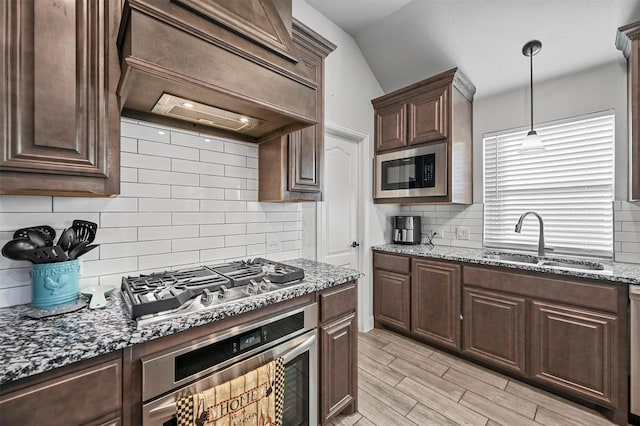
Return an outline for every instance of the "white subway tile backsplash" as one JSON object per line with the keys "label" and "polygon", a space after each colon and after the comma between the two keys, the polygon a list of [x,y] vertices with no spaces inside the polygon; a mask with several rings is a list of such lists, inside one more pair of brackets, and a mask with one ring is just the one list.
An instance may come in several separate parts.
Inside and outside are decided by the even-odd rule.
{"label": "white subway tile backsplash", "polygon": [[100,227],[104,228],[113,227],[138,226],[148,226],[171,225],[171,213],[152,213],[147,212],[143,213],[100,213]]}
{"label": "white subway tile backsplash", "polygon": [[258,179],[258,174],[257,169],[252,169],[244,167],[233,166],[225,165],[225,176],[252,179]]}
{"label": "white subway tile backsplash", "polygon": [[141,198],[139,201],[139,212],[161,212],[165,211],[169,212],[190,211],[195,212],[199,211],[199,200],[171,199]]}
{"label": "white subway tile backsplash", "polygon": [[263,242],[262,244],[247,245],[246,248],[246,255],[249,256],[257,256],[264,257],[266,254],[266,246]]}
{"label": "white subway tile backsplash", "polygon": [[0,195],[0,212],[51,212],[52,204],[52,197],[44,196]]}
{"label": "white subway tile backsplash", "polygon": [[246,202],[242,201],[213,200],[200,200],[200,210],[204,212],[212,211],[213,212],[232,212],[230,211],[245,212],[246,210]]}
{"label": "white subway tile backsplash", "polygon": [[121,152],[121,167],[128,167],[142,169],[167,170],[171,170],[171,160],[170,158],[124,152]]}
{"label": "white subway tile backsplash", "polygon": [[199,160],[199,150],[193,148],[148,141],[149,140],[138,140],[138,153],[145,154],[156,156],[192,160]]}
{"label": "white subway tile backsplash", "polygon": [[247,167],[249,168],[258,169],[258,160],[257,158],[253,158],[247,157]]}
{"label": "white subway tile backsplash", "polygon": [[258,146],[255,144],[234,142],[226,141],[224,144],[224,152],[227,153],[257,158],[258,156]]}
{"label": "white subway tile backsplash", "polygon": [[121,182],[137,182],[138,170],[137,168],[121,167],[120,174],[121,172]]}
{"label": "white subway tile backsplash", "polygon": [[213,163],[220,164],[225,166],[235,166],[243,168],[247,167],[246,166],[246,156],[242,155],[238,155],[226,153],[208,151],[200,151],[200,155],[199,160],[206,163]]}
{"label": "white subway tile backsplash", "polygon": [[195,174],[166,171],[140,169],[138,173],[138,181],[141,183],[152,183],[165,184],[169,183],[173,185],[199,186],[199,176]]}
{"label": "white subway tile backsplash", "polygon": [[200,236],[204,237],[209,236],[230,235],[239,234],[243,234],[247,233],[247,224],[241,223],[236,224],[229,224],[207,225],[200,225]]}
{"label": "white subway tile backsplash", "polygon": [[225,247],[225,237],[221,236],[216,236],[214,237],[189,238],[183,239],[179,239],[173,240],[172,245],[172,251],[176,252],[194,250],[198,250]]}
{"label": "white subway tile backsplash", "polygon": [[[0,246],[10,239],[17,228],[49,223],[59,233],[75,219],[92,220],[100,225],[95,242],[101,246],[82,257],[80,287],[110,284],[119,286],[123,276],[222,262],[246,257],[265,256],[280,261],[301,256],[301,232],[300,209],[297,204],[257,203],[257,166],[258,146],[253,144],[223,140],[219,138],[123,118],[121,141],[121,195],[113,198],[94,198],[0,195]],[[30,263],[0,257],[0,307],[29,303],[31,298]]]}
{"label": "white subway tile backsplash", "polygon": [[171,194],[172,198],[177,199],[188,199],[211,200],[224,200],[224,188],[191,187],[187,186],[173,186],[171,189]]}
{"label": "white subway tile backsplash", "polygon": [[138,257],[132,256],[133,257],[118,258],[86,262],[83,262],[82,271],[82,277],[89,277],[113,274],[118,273],[132,273],[138,269]]}
{"label": "white subway tile backsplash", "polygon": [[224,165],[220,164],[208,163],[204,163],[197,161],[178,159],[171,159],[171,167],[173,171],[198,174],[213,175],[224,176]]}
{"label": "white subway tile backsplash", "polygon": [[172,226],[161,226],[147,227],[133,228],[138,230],[138,241],[157,240],[167,239],[190,238],[199,237],[199,225],[177,225]]}
{"label": "white subway tile backsplash", "polygon": [[184,252],[170,253],[153,255],[143,256],[139,256],[139,267],[141,270],[146,269],[152,269],[160,271],[167,270],[169,265],[173,265],[175,266],[196,263],[200,262],[199,251],[186,251]]}
{"label": "white subway tile backsplash", "polygon": [[225,223],[225,214],[223,213],[212,212],[204,213],[172,213],[172,224],[175,225],[206,224],[212,224]]}
{"label": "white subway tile backsplash", "polygon": [[272,211],[283,211],[285,203],[265,203],[254,201],[248,201],[247,204],[247,211],[259,211],[263,212]]}
{"label": "white subway tile backsplash", "polygon": [[174,131],[171,131],[171,144],[200,149],[223,152],[224,148],[224,141],[210,137]]}
{"label": "white subway tile backsplash", "polygon": [[133,124],[125,121],[126,122],[121,122],[121,136],[136,139],[142,139],[166,143],[170,143],[170,137],[169,132],[159,127]]}
{"label": "white subway tile backsplash", "polygon": [[207,187],[225,188],[246,189],[247,187],[247,179],[221,176],[205,175],[200,175],[200,186]]}
{"label": "white subway tile backsplash", "polygon": [[266,221],[266,213],[260,212],[239,212],[235,213],[225,213],[225,223],[241,223],[262,222]]}
{"label": "white subway tile backsplash", "polygon": [[123,227],[121,228],[109,228],[106,232],[101,232],[100,228],[96,234],[96,238],[95,240],[96,244],[103,244],[123,242],[130,242],[138,240],[139,229],[144,229],[146,228],[128,227]]}
{"label": "white subway tile backsplash", "polygon": [[246,246],[238,246],[234,247],[229,247],[210,249],[200,251],[200,261],[204,264],[208,262],[217,261],[223,261],[227,259],[242,257],[247,255],[246,251]]}
{"label": "white subway tile backsplash", "polygon": [[[283,222],[266,222],[262,223],[247,223],[246,228],[247,226],[247,234],[266,232],[282,232],[284,229]],[[298,223],[296,222],[290,222],[293,223]]]}
{"label": "white subway tile backsplash", "polygon": [[[0,213],[0,231],[14,231],[20,228],[39,225],[49,225],[58,230],[71,226],[74,219],[81,219],[99,223],[99,214],[83,212],[71,214],[69,213],[53,213],[50,211],[47,213],[33,213],[29,212],[15,213]],[[4,241],[0,243],[4,246]]]}
{"label": "white subway tile backsplash", "polygon": [[246,184],[246,188],[250,190],[258,190],[258,181],[253,179],[247,179]]}
{"label": "white subway tile backsplash", "polygon": [[623,201],[614,201],[614,260],[622,262],[640,263],[640,204]]}
{"label": "white subway tile backsplash", "polygon": [[101,252],[100,255],[101,259],[105,259],[131,257],[152,254],[166,253],[171,251],[171,240],[160,240],[158,241],[132,242],[128,243],[101,244],[100,248]]}
{"label": "white subway tile backsplash", "polygon": [[225,247],[235,246],[256,244],[265,242],[265,234],[248,234],[244,235],[232,235],[224,237],[225,241]]}
{"label": "white subway tile backsplash", "polygon": [[134,212],[138,210],[138,198],[119,197],[96,199],[95,198],[53,197],[53,212]]}
{"label": "white subway tile backsplash", "polygon": [[271,222],[274,221],[300,221],[300,212],[267,212],[267,220]]}
{"label": "white subway tile backsplash", "polygon": [[171,185],[150,184],[138,183],[121,182],[121,196],[142,198],[146,197],[157,198],[169,198],[171,194]]}
{"label": "white subway tile backsplash", "polygon": [[258,192],[250,190],[230,189],[225,189],[225,200],[239,200],[250,201],[257,200],[258,196]]}
{"label": "white subway tile backsplash", "polygon": [[121,152],[124,152],[137,153],[137,139],[133,138],[123,137],[121,137]]}

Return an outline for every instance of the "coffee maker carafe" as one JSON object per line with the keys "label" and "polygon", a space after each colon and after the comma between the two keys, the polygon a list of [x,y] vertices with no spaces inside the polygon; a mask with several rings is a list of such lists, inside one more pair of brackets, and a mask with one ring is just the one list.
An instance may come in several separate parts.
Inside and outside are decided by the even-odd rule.
{"label": "coffee maker carafe", "polygon": [[395,216],[393,220],[392,242],[398,244],[421,244],[421,216]]}

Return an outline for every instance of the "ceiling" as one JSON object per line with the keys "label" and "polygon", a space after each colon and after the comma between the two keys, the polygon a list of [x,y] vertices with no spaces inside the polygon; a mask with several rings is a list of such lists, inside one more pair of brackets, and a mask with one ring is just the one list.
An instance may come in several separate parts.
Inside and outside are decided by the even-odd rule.
{"label": "ceiling", "polygon": [[388,92],[454,67],[459,67],[477,87],[476,97],[484,97],[529,84],[529,59],[522,55],[522,47],[528,40],[537,39],[542,42],[542,51],[534,57],[534,81],[541,81],[623,59],[621,52],[614,47],[617,27],[640,20],[640,1],[636,0],[305,0],[311,5],[354,37],[384,91]]}

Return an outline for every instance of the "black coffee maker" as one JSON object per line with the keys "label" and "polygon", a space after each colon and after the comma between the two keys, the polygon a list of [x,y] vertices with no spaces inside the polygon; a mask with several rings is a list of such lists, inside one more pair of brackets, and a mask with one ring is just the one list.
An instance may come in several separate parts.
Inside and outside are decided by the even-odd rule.
{"label": "black coffee maker", "polygon": [[395,216],[393,219],[392,242],[396,244],[421,244],[421,216]]}

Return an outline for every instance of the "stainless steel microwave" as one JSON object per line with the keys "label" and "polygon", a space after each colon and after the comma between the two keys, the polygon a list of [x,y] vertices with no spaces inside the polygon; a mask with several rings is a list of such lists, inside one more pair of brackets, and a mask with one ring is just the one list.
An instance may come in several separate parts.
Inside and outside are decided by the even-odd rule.
{"label": "stainless steel microwave", "polygon": [[440,142],[412,148],[377,155],[375,162],[375,185],[374,198],[426,197],[447,195],[447,142]]}

